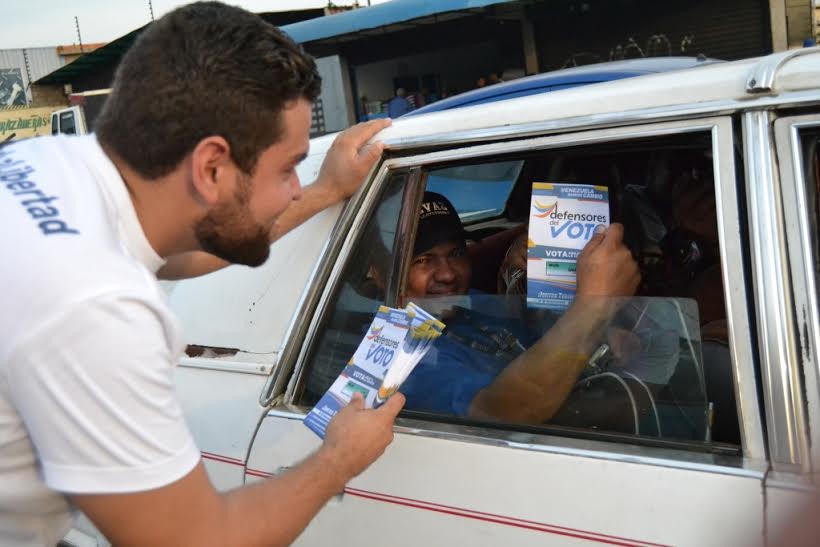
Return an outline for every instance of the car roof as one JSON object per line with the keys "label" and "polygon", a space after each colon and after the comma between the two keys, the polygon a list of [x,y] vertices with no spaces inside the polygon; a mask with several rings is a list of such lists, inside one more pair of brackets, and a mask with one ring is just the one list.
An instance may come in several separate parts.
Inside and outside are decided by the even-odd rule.
{"label": "car roof", "polygon": [[[621,120],[671,118],[677,112],[698,112],[698,116],[744,108],[770,108],[787,100],[782,96],[793,93],[808,102],[820,100],[820,47],[813,47],[800,57],[784,58],[787,52],[766,57],[719,63],[678,71],[654,74],[499,101],[398,119],[375,137],[390,149],[409,148],[424,145],[499,139],[511,134],[522,135],[567,129],[571,127],[589,127],[617,123]],[[766,77],[767,73],[775,76],[771,90],[750,90],[746,87],[756,78]],[[325,145],[317,143],[317,150]]]}
{"label": "car roof", "polygon": [[659,57],[632,59],[593,64],[552,71],[483,87],[435,102],[408,113],[403,116],[412,116],[471,105],[487,103],[511,98],[552,91],[554,87],[578,86],[604,82],[656,73],[688,69],[722,61],[703,57]]}
{"label": "car roof", "polygon": [[[783,60],[781,53],[759,58],[717,63],[679,71],[652,74],[591,85],[436,112],[393,120],[392,125],[378,133],[372,140],[383,142],[388,150],[501,138],[508,133],[525,134],[520,126],[535,127],[534,131],[540,133],[548,132],[550,127],[586,127],[599,125],[611,117],[650,119],[646,114],[696,108],[701,114],[744,108],[769,108],[784,100],[778,96],[795,93],[807,95],[814,101],[820,100],[820,46],[805,50],[808,55]],[[750,78],[762,68],[769,68],[777,64],[774,87],[770,92],[751,93],[747,88]],[[321,161],[337,135],[333,133],[312,139],[309,154]]]}

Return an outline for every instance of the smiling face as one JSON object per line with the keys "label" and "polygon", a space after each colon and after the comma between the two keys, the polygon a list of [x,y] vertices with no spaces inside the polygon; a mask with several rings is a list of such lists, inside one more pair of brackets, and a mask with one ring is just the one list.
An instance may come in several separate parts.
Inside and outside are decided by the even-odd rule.
{"label": "smiling face", "polygon": [[296,166],[307,156],[311,115],[311,103],[304,99],[298,99],[282,110],[281,121],[283,128],[282,138],[261,153],[252,174],[244,173],[234,164],[226,175],[234,178],[232,194],[212,207],[195,226],[195,235],[202,249],[232,263],[256,266],[263,264],[269,255],[271,233],[278,218],[294,200],[300,199],[302,193]]}
{"label": "smiling face", "polygon": [[440,243],[414,257],[409,268],[405,293],[406,297],[416,298],[463,295],[467,294],[471,279],[471,264],[466,251],[466,244],[463,240]]}

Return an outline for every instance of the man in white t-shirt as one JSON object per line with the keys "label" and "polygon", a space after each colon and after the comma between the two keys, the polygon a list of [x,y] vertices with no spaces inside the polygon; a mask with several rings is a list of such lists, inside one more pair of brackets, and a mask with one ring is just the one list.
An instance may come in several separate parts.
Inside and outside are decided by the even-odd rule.
{"label": "man in white t-shirt", "polygon": [[326,501],[378,457],[392,440],[392,424],[405,399],[400,394],[379,410],[363,410],[360,397],[336,416],[320,449],[300,465],[280,477],[220,495],[211,486],[173,390],[172,369],[183,347],[179,326],[161,296],[155,274],[178,277],[202,274],[231,262],[255,266],[267,260],[270,243],[318,211],[351,195],[381,154],[381,145],[367,142],[390,121],[377,121],[351,128],[337,138],[316,181],[302,190],[294,168],[307,154],[312,102],[321,85],[313,60],[277,29],[241,9],[212,2],[182,7],[150,25],[123,59],[93,136],[36,138],[0,148],[0,240],[2,303],[0,318],[0,545],[53,545],[68,531],[70,506],[79,507],[114,544],[162,545],[278,545],[292,542]]}

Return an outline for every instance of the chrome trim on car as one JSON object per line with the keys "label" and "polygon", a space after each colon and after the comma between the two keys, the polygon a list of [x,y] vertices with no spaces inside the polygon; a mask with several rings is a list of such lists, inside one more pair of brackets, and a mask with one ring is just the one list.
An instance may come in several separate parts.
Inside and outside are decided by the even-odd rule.
{"label": "chrome trim on car", "polygon": [[416,148],[448,146],[514,138],[524,138],[546,133],[552,134],[594,129],[605,129],[610,127],[672,121],[683,118],[690,120],[697,118],[726,115],[740,110],[786,108],[820,103],[820,92],[815,90],[786,93],[777,97],[762,96],[744,100],[726,100],[634,110],[565,118],[562,119],[452,132],[416,137],[387,139],[383,141],[388,150],[402,151]]}
{"label": "chrome trim on car", "polygon": [[721,251],[720,256],[729,340],[729,347],[732,358],[736,400],[740,420],[741,440],[745,457],[765,461],[766,453],[758,396],[755,361],[753,351],[746,285],[750,272],[746,272],[740,235],[742,230],[740,218],[737,179],[734,158],[734,143],[731,120],[727,118],[716,119],[712,132],[712,142],[715,197],[718,233]]}
{"label": "chrome trim on car", "polygon": [[212,358],[190,357],[184,356],[179,359],[178,363],[178,367],[185,368],[194,368],[219,371],[240,373],[269,376],[271,372],[271,361],[276,359],[274,354],[262,354],[266,360],[258,362],[247,361],[243,361],[227,358]]}
{"label": "chrome trim on car", "polygon": [[[402,291],[402,286],[409,264],[408,252],[412,246],[418,220],[418,215],[402,215],[399,220],[394,248],[397,252],[393,256],[392,274],[386,286],[387,304],[393,306],[397,301],[398,296]],[[426,176],[419,167],[410,168],[404,196],[403,195],[401,210],[419,210],[423,197],[423,190],[422,177]]]}
{"label": "chrome trim on car", "polygon": [[792,59],[801,56],[820,53],[820,48],[814,47],[810,48],[794,49],[765,56],[756,64],[750,72],[746,84],[746,92],[751,94],[770,93],[774,92],[778,73],[781,68]]}
{"label": "chrome trim on car", "polygon": [[[817,249],[812,246],[812,224],[808,213],[810,206],[806,191],[807,183],[804,168],[804,162],[800,131],[805,128],[820,128],[820,115],[815,115],[784,118],[775,121],[775,136],[782,181],[786,228],[792,277],[795,311],[794,315],[799,326],[796,330],[799,347],[799,353],[805,385],[807,424],[814,424],[820,422],[820,346],[820,314],[815,266]],[[814,470],[820,463],[820,428],[808,428]]]}
{"label": "chrome trim on car", "polygon": [[666,135],[676,133],[680,134],[701,131],[711,131],[718,118],[704,118],[695,120],[677,121],[638,126],[631,126],[573,133],[564,133],[557,135],[523,138],[511,141],[475,145],[396,158],[392,164],[396,168],[474,158],[489,155],[497,155],[524,151],[545,150],[562,147],[572,147],[610,141],[614,139],[625,140]]}
{"label": "chrome trim on car", "polygon": [[[593,459],[687,470],[763,480],[766,470],[765,462],[733,456],[721,456],[707,453],[655,447],[651,447],[572,438],[546,434],[506,431],[476,426],[466,426],[398,417],[394,429],[395,433],[488,446],[497,446],[515,449]],[[266,417],[302,421],[306,415],[298,410],[283,410],[275,408],[268,411]]]}
{"label": "chrome trim on car", "polygon": [[806,440],[803,435],[804,429],[798,365],[795,350],[796,333],[792,313],[792,296],[784,224],[780,178],[776,172],[770,136],[772,116],[769,112],[760,111],[743,114],[743,127],[750,227],[760,356],[770,457],[774,469],[787,471],[805,462]]}

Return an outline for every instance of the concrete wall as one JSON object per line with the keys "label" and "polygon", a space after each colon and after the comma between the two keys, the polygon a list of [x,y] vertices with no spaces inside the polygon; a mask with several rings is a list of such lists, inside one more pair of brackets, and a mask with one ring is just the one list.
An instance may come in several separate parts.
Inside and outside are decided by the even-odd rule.
{"label": "concrete wall", "polygon": [[814,37],[813,20],[814,18],[812,0],[786,0],[787,38],[789,47],[796,47],[801,46],[806,38]]}
{"label": "concrete wall", "polygon": [[31,96],[32,98],[30,106],[35,107],[50,105],[68,105],[68,101],[64,91],[63,86],[44,86],[35,84],[31,86]]}
{"label": "concrete wall", "polygon": [[805,39],[816,36],[817,31],[816,27],[815,12],[818,3],[814,0],[770,0],[770,13],[772,40],[775,51],[781,51],[791,48],[801,47]]}
{"label": "concrete wall", "polygon": [[322,78],[322,89],[320,97],[323,105],[325,122],[325,132],[330,133],[345,129],[355,123],[355,111],[349,78],[348,64],[339,56],[332,56],[316,59],[317,68]]}

